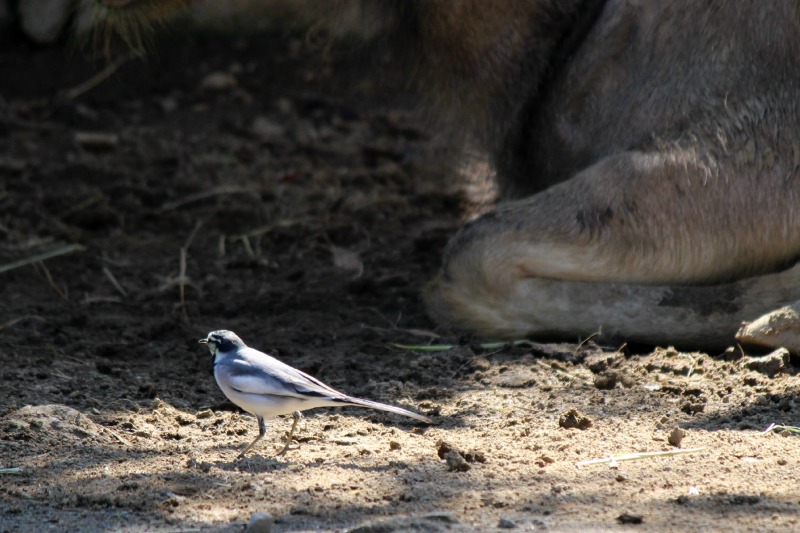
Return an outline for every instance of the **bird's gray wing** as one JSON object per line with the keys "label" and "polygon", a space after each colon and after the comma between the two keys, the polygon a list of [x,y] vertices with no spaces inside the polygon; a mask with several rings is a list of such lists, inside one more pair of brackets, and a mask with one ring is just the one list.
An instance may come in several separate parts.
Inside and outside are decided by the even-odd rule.
{"label": "bird's gray wing", "polygon": [[250,348],[242,348],[238,352],[236,357],[223,359],[217,363],[222,371],[218,373],[227,384],[239,391],[252,394],[288,396],[299,398],[307,398],[311,396],[336,400],[343,399],[345,395],[328,386],[311,376],[263,353]]}
{"label": "bird's gray wing", "polygon": [[235,354],[222,357],[216,363],[215,375],[227,385],[243,393],[262,395],[291,397],[303,400],[314,398],[329,401],[333,404],[347,404],[383,410],[410,417],[431,424],[431,418],[394,406],[348,396],[330,387],[313,377],[257,350],[245,347],[239,349]]}

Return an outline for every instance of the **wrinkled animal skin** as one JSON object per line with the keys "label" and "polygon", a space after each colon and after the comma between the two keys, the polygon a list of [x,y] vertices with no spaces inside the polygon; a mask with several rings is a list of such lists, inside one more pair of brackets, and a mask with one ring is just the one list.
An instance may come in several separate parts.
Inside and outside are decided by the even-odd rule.
{"label": "wrinkled animal skin", "polygon": [[424,295],[434,318],[486,337],[508,338],[531,334],[577,338],[598,331],[627,340],[695,347],[716,347],[731,343],[739,324],[800,298],[800,267],[792,267],[800,254],[800,18],[797,2],[609,0],[501,2],[475,0],[383,2],[361,1],[366,26],[418,59],[423,87],[446,120],[470,129],[491,155],[505,199],[493,212],[465,226],[449,243],[439,274]]}

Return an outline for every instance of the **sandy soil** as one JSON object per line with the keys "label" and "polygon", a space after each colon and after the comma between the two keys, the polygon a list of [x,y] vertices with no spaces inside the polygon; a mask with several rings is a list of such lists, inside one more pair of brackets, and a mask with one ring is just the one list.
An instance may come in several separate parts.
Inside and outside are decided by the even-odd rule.
{"label": "sandy soil", "polygon": [[[81,94],[69,93],[104,65],[71,48],[37,49],[14,39],[0,53],[0,266],[77,243],[83,249],[0,273],[0,470],[0,498],[0,531],[241,531],[256,511],[271,514],[275,531],[348,530],[365,532],[496,530],[603,531],[800,530],[800,454],[797,434],[764,430],[771,424],[799,426],[797,366],[781,354],[754,358],[736,349],[722,354],[682,353],[665,347],[640,349],[584,343],[483,346],[436,328],[425,315],[417,294],[435,272],[448,235],[485,204],[468,181],[487,177],[485,167],[453,158],[454,150],[409,113],[409,98],[384,81],[306,51],[300,38],[275,32],[244,36],[205,31],[165,39],[146,62],[130,61],[98,86]],[[436,419],[431,427],[391,415],[354,408],[307,412],[289,453],[273,460],[292,419],[270,420],[268,437],[242,462],[234,457],[257,433],[255,420],[227,403],[210,375],[210,356],[196,340],[217,328],[232,329],[249,343],[349,393],[418,410]],[[640,452],[681,452],[591,464],[581,462]],[[400,349],[395,344],[452,344],[448,350],[423,352]]]}

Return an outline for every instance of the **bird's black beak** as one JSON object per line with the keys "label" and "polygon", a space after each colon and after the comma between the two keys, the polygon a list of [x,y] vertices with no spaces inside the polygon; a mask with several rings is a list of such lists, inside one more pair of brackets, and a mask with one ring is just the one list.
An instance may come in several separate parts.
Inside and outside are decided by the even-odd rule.
{"label": "bird's black beak", "polygon": [[208,344],[208,340],[205,338],[203,339],[201,339],[197,342],[203,344]]}

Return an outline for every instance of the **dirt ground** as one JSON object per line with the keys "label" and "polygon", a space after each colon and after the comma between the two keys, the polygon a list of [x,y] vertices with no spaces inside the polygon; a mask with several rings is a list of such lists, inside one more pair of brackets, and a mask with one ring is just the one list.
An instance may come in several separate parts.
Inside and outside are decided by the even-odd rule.
{"label": "dirt ground", "polygon": [[[799,426],[797,362],[780,355],[752,357],[736,348],[724,354],[682,353],[668,347],[637,349],[586,342],[484,346],[437,328],[425,315],[418,294],[437,268],[446,240],[464,220],[487,207],[486,166],[462,156],[409,111],[412,99],[375,69],[355,76],[352,65],[306,49],[301,37],[274,30],[247,36],[207,30],[163,37],[146,61],[131,60],[93,88],[81,86],[105,65],[73,47],[37,48],[13,38],[0,51],[0,266],[59,250],[69,253],[0,272],[0,531],[241,531],[256,511],[271,514],[275,531],[322,530],[373,532],[498,530],[599,531],[800,530],[800,436],[788,431],[763,432],[771,424]],[[353,408],[307,412],[288,454],[273,460],[292,419],[269,420],[267,436],[244,461],[234,457],[257,433],[256,421],[226,402],[213,380],[210,355],[196,341],[214,329],[233,329],[251,346],[262,349],[350,394],[413,408],[436,419],[431,427],[389,414]],[[641,452],[681,452],[588,464],[579,462]],[[451,344],[442,351],[411,351],[396,344]]]}

